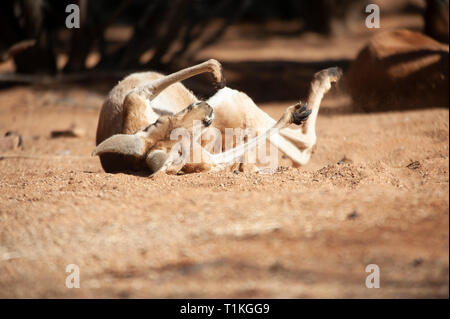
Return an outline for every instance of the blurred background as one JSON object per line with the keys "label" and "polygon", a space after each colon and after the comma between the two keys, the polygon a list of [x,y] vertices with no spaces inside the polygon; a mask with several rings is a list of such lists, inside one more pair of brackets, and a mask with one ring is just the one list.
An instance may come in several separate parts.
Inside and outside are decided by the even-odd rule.
{"label": "blurred background", "polygon": [[[447,91],[446,95],[430,104],[448,105],[448,90],[441,89],[448,86],[448,0],[397,0],[393,1],[337,0],[308,1],[304,0],[267,1],[245,0],[175,0],[171,1],[153,0],[7,0],[0,3],[0,79],[0,84],[23,83],[43,84],[57,82],[106,84],[105,89],[132,71],[155,70],[167,73],[212,58],[222,61],[229,86],[244,91],[259,102],[297,99],[307,93],[308,83],[313,73],[323,68],[336,65],[346,70],[371,38],[383,31],[406,29],[421,33],[444,44],[443,48],[424,45],[422,40],[408,39],[409,51],[420,51],[420,55],[396,58],[395,63],[421,59],[439,51],[438,80],[430,80],[426,92],[436,89]],[[398,81],[370,73],[381,66],[374,65],[371,70],[364,70],[370,78],[361,79],[354,73],[346,88],[357,101],[360,109],[372,110],[380,105],[369,106],[370,101],[358,99],[354,91],[368,93],[357,84],[374,78],[378,82],[392,82],[387,87],[397,86]],[[427,73],[399,85],[399,91],[394,98],[381,93],[390,104],[408,104],[412,107],[424,105],[396,100],[406,85],[406,93],[431,75]],[[187,81],[188,86],[201,96],[207,97],[215,91],[206,75]],[[369,29],[365,24],[367,14],[364,9],[370,2],[380,6],[381,28]],[[80,28],[67,29],[65,21],[68,15],[65,10],[69,3],[76,3],[80,9]],[[393,43],[394,52],[399,44]],[[406,42],[402,34],[400,41]]]}

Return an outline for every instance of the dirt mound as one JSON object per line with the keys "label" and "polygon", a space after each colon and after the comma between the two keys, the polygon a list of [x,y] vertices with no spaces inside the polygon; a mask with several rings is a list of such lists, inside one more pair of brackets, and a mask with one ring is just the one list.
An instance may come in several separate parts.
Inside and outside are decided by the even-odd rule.
{"label": "dirt mound", "polygon": [[312,174],[313,180],[322,181],[330,181],[333,185],[338,186],[347,186],[354,187],[359,184],[361,180],[368,176],[364,172],[353,165],[348,163],[340,163],[338,164],[331,164],[326,166]]}

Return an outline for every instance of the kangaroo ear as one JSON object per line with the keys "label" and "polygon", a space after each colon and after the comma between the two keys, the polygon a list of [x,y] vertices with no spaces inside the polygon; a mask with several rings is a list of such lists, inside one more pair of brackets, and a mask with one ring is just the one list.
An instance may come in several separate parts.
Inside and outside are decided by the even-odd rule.
{"label": "kangaroo ear", "polygon": [[120,134],[116,134],[105,140],[97,146],[95,150],[93,151],[92,156],[96,156],[105,153],[115,153],[137,157],[142,157],[145,155],[147,147],[146,146],[147,144],[143,136],[135,134],[134,135]]}

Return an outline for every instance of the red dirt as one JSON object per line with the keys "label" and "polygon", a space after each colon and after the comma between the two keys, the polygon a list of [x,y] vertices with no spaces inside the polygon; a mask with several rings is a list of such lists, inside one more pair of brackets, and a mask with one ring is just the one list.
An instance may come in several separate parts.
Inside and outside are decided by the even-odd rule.
{"label": "red dirt", "polygon": [[[160,175],[153,179],[141,176],[103,173],[98,159],[88,156],[93,149],[97,117],[104,95],[85,88],[65,87],[44,90],[34,87],[17,87],[0,91],[0,135],[13,129],[22,135],[24,148],[0,154],[0,297],[132,297],[250,297],[289,298],[348,297],[352,298],[405,297],[449,297],[449,112],[447,108],[371,114],[338,113],[349,104],[346,98],[331,93],[324,101],[323,109],[337,111],[318,114],[318,145],[309,164],[302,168],[292,168],[286,159],[277,174],[263,175],[248,173],[234,174],[229,172],[192,174],[181,176]],[[65,285],[67,264],[76,264],[80,267],[81,289],[68,289]],[[381,274],[381,289],[366,289],[367,264],[378,264]],[[83,137],[50,139],[50,131],[68,129],[73,123],[86,131]],[[364,41],[341,38],[341,54],[353,57]],[[289,101],[266,103],[260,106],[274,116],[280,115]],[[321,50],[319,59],[326,59],[329,52],[336,58],[337,50]],[[323,49],[327,40],[317,37],[316,41]],[[233,53],[217,49],[225,58]],[[207,54],[214,58],[214,49]]]}

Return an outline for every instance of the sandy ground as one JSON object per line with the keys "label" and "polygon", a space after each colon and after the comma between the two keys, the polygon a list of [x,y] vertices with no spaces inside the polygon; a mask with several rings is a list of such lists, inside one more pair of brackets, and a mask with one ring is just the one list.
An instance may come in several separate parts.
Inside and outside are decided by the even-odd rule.
{"label": "sandy ground", "polygon": [[[447,108],[371,114],[354,114],[345,111],[349,101],[334,91],[324,101],[318,122],[318,143],[310,163],[303,168],[292,168],[286,159],[276,174],[262,175],[251,173],[206,173],[175,176],[161,175],[153,179],[136,175],[103,173],[97,158],[91,157],[98,114],[105,92],[84,88],[62,86],[57,88],[16,87],[0,91],[0,135],[13,129],[23,137],[23,148],[0,154],[0,297],[12,298],[17,297],[111,297],[115,298],[156,297],[228,297],[310,298],[449,297],[449,112]],[[317,60],[352,58],[363,43],[360,37],[332,42],[304,34],[301,39],[291,39],[292,50],[298,51],[298,42],[309,49],[304,52],[325,52]],[[65,285],[67,264],[76,264],[80,267],[81,289],[68,289]],[[381,278],[379,289],[366,289],[366,266],[370,264],[379,265]],[[50,138],[50,131],[69,128],[73,124],[84,130],[85,136],[74,138]],[[278,116],[291,101],[264,102],[261,107],[271,115]],[[226,52],[227,38],[216,50],[218,58],[226,61],[234,47]],[[285,59],[310,60],[301,54],[295,55],[284,46]],[[327,44],[342,43],[340,51],[323,49]],[[261,59],[272,59],[273,53],[264,48]],[[289,40],[281,38],[272,42],[275,48]],[[204,54],[215,57],[214,50]]]}

